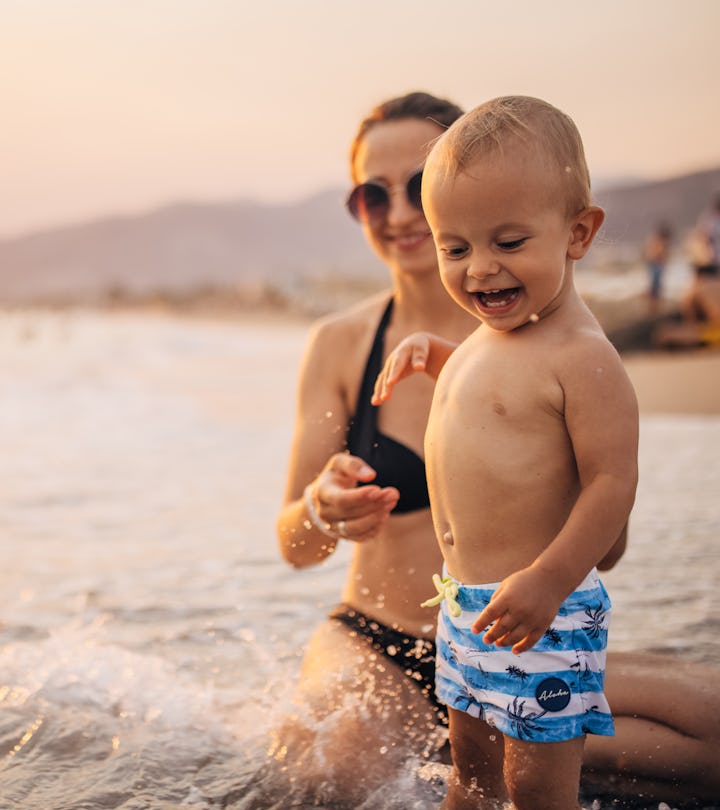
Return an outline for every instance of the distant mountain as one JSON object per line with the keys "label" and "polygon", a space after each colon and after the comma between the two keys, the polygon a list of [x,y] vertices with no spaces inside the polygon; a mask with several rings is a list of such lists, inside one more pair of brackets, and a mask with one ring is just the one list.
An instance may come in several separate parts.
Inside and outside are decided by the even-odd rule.
{"label": "distant mountain", "polygon": [[198,289],[273,287],[289,295],[300,285],[321,277],[370,278],[385,279],[386,271],[369,249],[360,230],[343,208],[341,191],[329,190],[292,205],[271,206],[247,202],[216,204],[175,204],[138,216],[116,217],[31,234],[19,238],[0,240],[0,301],[61,300],[98,300],[110,295],[141,296],[164,293],[186,294]]}
{"label": "distant mountain", "polygon": [[[0,302],[99,301],[114,297],[127,298],[159,295],[189,295],[202,290],[245,290],[260,298],[268,291],[286,301],[314,286],[344,282],[381,285],[387,272],[368,248],[360,230],[343,209],[341,190],[329,190],[292,205],[272,206],[245,201],[220,204],[177,204],[135,216],[109,218],[69,227],[48,230],[12,239],[0,240]],[[636,255],[647,234],[658,221],[665,220],[681,235],[720,189],[720,168],[661,181],[603,188],[595,195],[608,214],[597,244],[601,256]]]}

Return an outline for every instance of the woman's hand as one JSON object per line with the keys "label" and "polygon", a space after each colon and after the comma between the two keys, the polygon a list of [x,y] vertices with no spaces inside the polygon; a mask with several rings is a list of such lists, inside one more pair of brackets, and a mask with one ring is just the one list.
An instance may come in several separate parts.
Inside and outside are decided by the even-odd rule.
{"label": "woman's hand", "polygon": [[316,513],[320,520],[328,526],[330,531],[339,538],[361,542],[373,539],[378,535],[399,499],[399,491],[393,487],[382,488],[371,484],[358,488],[357,483],[372,481],[376,474],[374,470],[360,458],[344,453],[337,453],[330,458],[321,472],[310,486],[310,492]]}

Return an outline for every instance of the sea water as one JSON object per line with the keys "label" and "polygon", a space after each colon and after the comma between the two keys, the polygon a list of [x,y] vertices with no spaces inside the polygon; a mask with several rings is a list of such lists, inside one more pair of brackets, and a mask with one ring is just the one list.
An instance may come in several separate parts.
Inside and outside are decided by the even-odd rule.
{"label": "sea water", "polygon": [[[0,567],[0,810],[76,810],[244,807],[253,800],[253,774],[265,757],[265,733],[288,709],[306,638],[338,596],[348,556],[342,551],[324,565],[308,571],[293,571],[279,559],[272,525],[281,500],[293,419],[297,371],[308,328],[301,323],[216,322],[148,314],[26,311],[0,315],[0,528],[4,558]],[[641,419],[641,480],[631,526],[631,546],[621,567],[604,577],[614,602],[612,649],[661,651],[720,666],[720,598],[717,590],[720,472],[720,417],[653,416]],[[428,810],[438,804],[437,787],[409,768],[365,809]],[[277,808],[293,806],[290,795]]]}

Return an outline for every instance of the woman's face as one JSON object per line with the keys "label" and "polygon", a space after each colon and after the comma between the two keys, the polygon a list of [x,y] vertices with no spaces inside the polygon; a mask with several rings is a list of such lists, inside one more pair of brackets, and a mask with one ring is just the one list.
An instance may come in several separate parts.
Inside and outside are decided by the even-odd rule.
{"label": "woman's face", "polygon": [[423,165],[432,142],[442,133],[442,129],[430,121],[415,119],[406,119],[375,124],[366,134],[358,147],[353,168],[356,183],[371,181],[380,183],[389,189],[390,205],[386,216],[364,223],[362,227],[369,243],[380,258],[393,269],[409,273],[437,272],[437,258],[430,230],[422,212],[409,203],[406,191],[407,180]]}

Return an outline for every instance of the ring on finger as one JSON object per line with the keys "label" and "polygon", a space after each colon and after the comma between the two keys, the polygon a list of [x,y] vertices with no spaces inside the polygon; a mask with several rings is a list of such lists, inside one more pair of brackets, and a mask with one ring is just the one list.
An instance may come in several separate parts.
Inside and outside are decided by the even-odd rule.
{"label": "ring on finger", "polygon": [[337,524],[337,530],[340,536],[339,539],[348,539],[346,535],[346,523],[344,520],[340,520]]}

